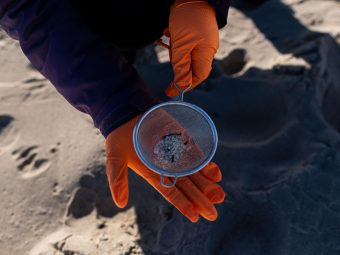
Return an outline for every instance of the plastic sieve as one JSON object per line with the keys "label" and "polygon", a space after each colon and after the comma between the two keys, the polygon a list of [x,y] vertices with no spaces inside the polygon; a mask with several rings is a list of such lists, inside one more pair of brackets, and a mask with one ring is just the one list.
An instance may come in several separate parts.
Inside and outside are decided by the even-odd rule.
{"label": "plastic sieve", "polygon": [[[216,151],[218,139],[217,132],[214,123],[206,112],[199,107],[191,103],[183,102],[184,93],[188,90],[190,86],[186,89],[182,91],[175,85],[180,93],[179,97],[179,101],[171,101],[159,104],[153,107],[143,114],[135,125],[133,135],[133,143],[136,153],[145,166],[160,175],[161,184],[166,187],[173,187],[176,183],[178,177],[190,175],[199,171],[210,162]],[[165,182],[165,176],[174,178],[170,185]]]}

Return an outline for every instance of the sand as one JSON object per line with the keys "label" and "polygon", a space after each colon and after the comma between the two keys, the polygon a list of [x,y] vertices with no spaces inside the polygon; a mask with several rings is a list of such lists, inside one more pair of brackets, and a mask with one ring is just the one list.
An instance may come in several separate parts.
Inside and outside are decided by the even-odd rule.
{"label": "sand", "polygon": [[157,160],[161,165],[164,164],[166,168],[166,166],[175,164],[181,160],[181,155],[184,153],[185,149],[185,145],[183,140],[181,136],[181,134],[171,134],[164,136],[155,146],[155,147],[153,151]]}
{"label": "sand", "polygon": [[[271,0],[261,6],[244,9],[231,8],[228,27],[220,31],[221,41],[210,78],[197,89],[185,95],[185,100],[200,106],[214,119],[219,135],[219,144],[214,161],[219,164],[223,172],[222,185],[229,194],[228,199],[218,207],[220,217],[213,223],[202,220],[196,224],[190,223],[143,180],[130,171],[130,201],[126,209],[118,209],[113,205],[105,175],[105,161],[104,140],[94,127],[89,117],[73,109],[40,74],[31,67],[21,52],[18,45],[0,31],[0,186],[1,190],[0,227],[0,255],[25,254],[37,255],[82,254],[158,254],[210,254],[281,255],[292,254],[340,254],[340,248],[340,25],[340,2],[332,0]],[[172,76],[166,50],[152,45],[141,51],[136,67],[155,93],[164,98],[164,90]]]}

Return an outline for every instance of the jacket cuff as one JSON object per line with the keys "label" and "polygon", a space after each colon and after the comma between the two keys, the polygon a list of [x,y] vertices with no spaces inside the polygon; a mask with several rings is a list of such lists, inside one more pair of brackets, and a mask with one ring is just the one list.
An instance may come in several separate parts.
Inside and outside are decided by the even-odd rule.
{"label": "jacket cuff", "polygon": [[227,23],[228,12],[231,4],[231,0],[209,0],[209,3],[213,5],[216,11],[216,17],[219,30],[220,29],[224,27]]}
{"label": "jacket cuff", "polygon": [[94,120],[94,124],[100,131],[105,138],[115,129],[132,119],[138,115],[146,111],[153,106],[160,102],[160,100],[151,95],[147,90],[143,90],[131,95],[129,100],[121,104],[117,105],[117,101],[115,98],[111,98],[105,105],[103,110],[98,114]]}

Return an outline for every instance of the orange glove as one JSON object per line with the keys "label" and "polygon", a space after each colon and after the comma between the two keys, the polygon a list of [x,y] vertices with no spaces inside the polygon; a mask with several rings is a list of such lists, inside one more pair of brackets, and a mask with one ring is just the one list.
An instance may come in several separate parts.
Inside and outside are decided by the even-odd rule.
{"label": "orange glove", "polygon": [[[143,178],[159,192],[184,215],[193,222],[197,222],[200,215],[206,219],[212,221],[217,219],[217,213],[214,204],[223,202],[225,197],[224,191],[216,182],[220,181],[222,177],[220,170],[216,164],[211,162],[203,169],[197,173],[187,177],[178,177],[175,187],[171,188],[163,187],[160,182],[160,175],[147,168],[140,160],[135,152],[132,139],[133,129],[139,117],[138,116],[111,132],[106,140],[107,166],[106,171],[112,196],[114,201],[118,207],[123,208],[128,202],[128,167],[130,168]],[[173,125],[177,125],[179,132],[183,132],[183,128],[179,127],[170,117],[166,123],[152,123],[154,130],[162,130],[166,133],[171,128],[173,131]],[[184,136],[189,137],[186,133]]]}
{"label": "orange glove", "polygon": [[[165,31],[165,35],[170,36],[170,58],[173,66],[174,76],[174,81],[182,91],[191,84],[190,89],[194,88],[206,79],[210,73],[213,59],[216,52],[219,46],[219,38],[218,27],[214,8],[206,0],[177,0],[171,8],[169,20],[169,29]],[[175,96],[179,94],[177,90],[172,82],[166,90],[167,96]]]}

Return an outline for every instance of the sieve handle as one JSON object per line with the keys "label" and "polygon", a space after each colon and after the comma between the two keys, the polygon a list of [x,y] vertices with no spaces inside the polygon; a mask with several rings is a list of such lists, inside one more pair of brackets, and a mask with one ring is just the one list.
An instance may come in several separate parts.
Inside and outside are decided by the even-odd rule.
{"label": "sieve handle", "polygon": [[176,185],[177,177],[178,176],[175,176],[172,183],[170,184],[166,184],[165,181],[164,175],[161,175],[160,177],[162,186],[166,187],[167,188],[171,188],[175,186]]}
{"label": "sieve handle", "polygon": [[187,87],[183,90],[180,89],[175,82],[174,80],[173,83],[175,87],[179,93],[179,99],[182,103],[184,99],[184,93],[188,91],[190,88],[192,84],[191,82],[188,86],[189,87]]}

